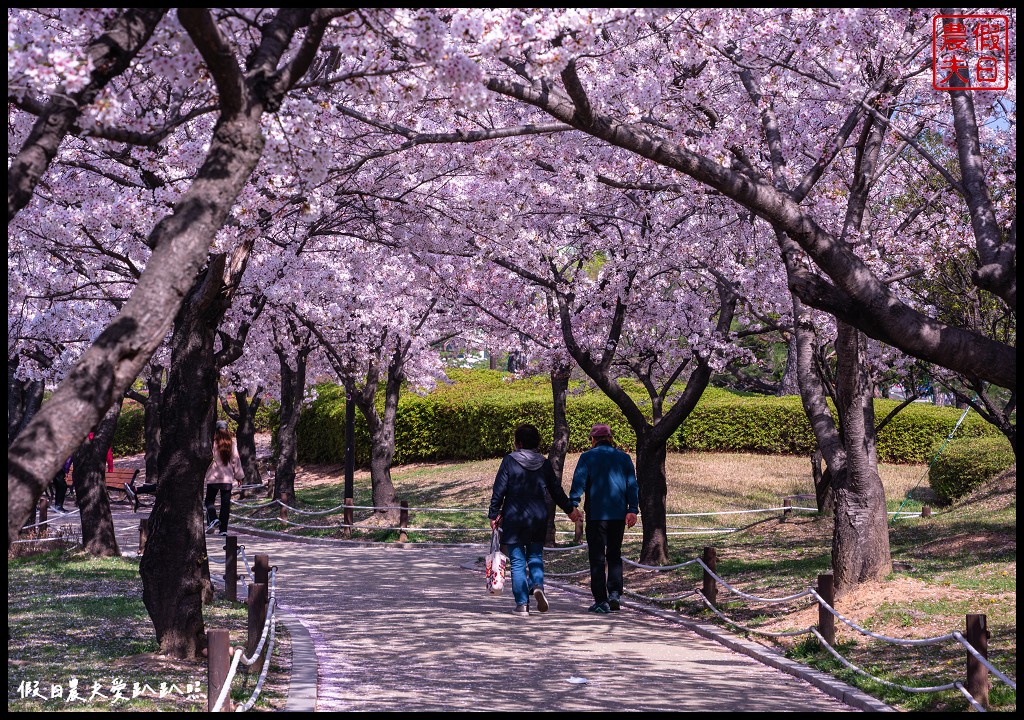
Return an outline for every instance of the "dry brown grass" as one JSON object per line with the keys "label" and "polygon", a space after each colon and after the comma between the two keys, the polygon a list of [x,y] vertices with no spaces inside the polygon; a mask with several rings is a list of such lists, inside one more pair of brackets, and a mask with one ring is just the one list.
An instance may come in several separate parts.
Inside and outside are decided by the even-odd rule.
{"label": "dry brown grass", "polygon": [[[805,457],[761,455],[752,454],[672,453],[666,459],[669,512],[695,512],[777,506],[785,495],[813,493],[810,460]],[[394,467],[392,477],[399,497],[421,496],[428,487],[434,502],[455,507],[486,507],[500,459],[457,463],[423,463]],[[927,481],[922,482],[927,467],[923,465],[880,465],[879,470],[888,499],[899,501],[916,485],[927,488]],[[299,468],[296,483],[297,489],[342,482],[343,466],[308,465]],[[563,472],[563,488],[568,492],[579,454],[567,455]],[[355,487],[369,488],[369,472],[359,471],[354,476]]]}

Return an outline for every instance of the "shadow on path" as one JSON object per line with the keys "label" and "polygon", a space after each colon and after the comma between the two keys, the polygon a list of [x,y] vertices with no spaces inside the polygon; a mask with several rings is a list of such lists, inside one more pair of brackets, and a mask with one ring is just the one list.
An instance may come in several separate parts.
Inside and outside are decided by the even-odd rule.
{"label": "shadow on path", "polygon": [[[531,711],[835,711],[854,710],[801,680],[771,668],[667,621],[626,609],[617,614],[597,616],[584,612],[590,599],[550,588],[551,612],[522,618],[512,615],[512,595],[488,596],[482,575],[459,568],[484,552],[470,548],[412,548],[316,546],[249,537],[244,539],[250,560],[256,552],[267,553],[278,571],[280,603],[310,630],[319,662],[317,711]],[[570,677],[587,679],[585,684],[569,683]]]}

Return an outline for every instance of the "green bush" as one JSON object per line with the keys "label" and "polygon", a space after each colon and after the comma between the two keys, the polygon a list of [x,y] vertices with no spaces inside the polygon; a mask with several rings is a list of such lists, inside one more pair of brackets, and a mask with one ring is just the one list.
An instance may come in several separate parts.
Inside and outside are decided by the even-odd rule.
{"label": "green bush", "polygon": [[[441,384],[426,397],[405,392],[400,398],[396,423],[396,463],[494,458],[511,451],[513,430],[519,422],[535,423],[546,441],[553,436],[551,385],[546,377],[518,379],[496,370],[450,370],[451,384]],[[739,394],[709,387],[686,422],[667,442],[671,451],[746,452],[773,454],[810,454],[816,445],[799,397],[773,397]],[[894,418],[878,435],[878,458],[885,462],[929,462],[929,449],[936,440],[947,436],[961,415],[956,409],[913,403]],[[299,423],[298,449],[300,462],[338,463],[344,460],[345,396],[337,385],[318,385],[318,399],[302,411]],[[569,450],[574,453],[589,448],[589,430],[594,423],[609,423],[619,445],[635,451],[636,437],[619,408],[603,393],[574,382],[567,399],[567,419],[570,430]],[[369,460],[369,439],[364,418],[356,411],[356,462],[364,466]],[[956,432],[958,436],[994,436],[997,431],[972,413]],[[650,402],[640,387],[623,385],[642,409],[649,413]],[[876,417],[881,420],[898,402],[880,399],[876,401]]]}
{"label": "green bush", "polygon": [[126,400],[119,416],[113,439],[113,450],[115,458],[142,453],[145,447],[144,436],[144,410],[141,405],[133,401]]}
{"label": "green bush", "polygon": [[[930,467],[928,477],[931,488],[946,502],[952,502],[966,495],[986,481],[1015,465],[1015,456],[1008,440],[1003,436],[997,437],[978,437],[958,439],[949,442]],[[937,443],[932,452],[938,452],[939,447]]]}
{"label": "green bush", "polygon": [[[115,432],[113,446],[115,458],[145,452],[144,424],[144,409],[142,405],[132,400],[125,400]],[[279,402],[268,399],[258,410],[254,420],[256,433],[275,432],[279,422]],[[230,420],[218,402],[218,419]],[[235,431],[234,421],[230,421],[231,430]]]}

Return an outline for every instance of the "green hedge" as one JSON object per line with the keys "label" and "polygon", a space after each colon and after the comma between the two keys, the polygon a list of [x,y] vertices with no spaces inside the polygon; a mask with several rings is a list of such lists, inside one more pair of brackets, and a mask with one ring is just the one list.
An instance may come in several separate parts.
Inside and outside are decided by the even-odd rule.
{"label": "green hedge", "polygon": [[[144,407],[133,400],[126,400],[123,406],[115,433],[113,446],[115,458],[144,452],[145,443],[144,434]],[[267,400],[257,411],[254,422],[257,433],[275,432],[279,423],[279,415],[280,403],[274,400]],[[232,431],[235,432],[235,423],[230,420],[218,403],[218,419],[227,420]]]}
{"label": "green hedge", "polygon": [[144,410],[142,406],[134,401],[126,400],[122,407],[113,439],[113,451],[115,458],[136,454],[144,452]]}
{"label": "green hedge", "polygon": [[[552,437],[552,403],[549,383],[545,377],[515,380],[500,371],[478,370],[449,371],[452,382],[423,397],[409,393],[401,396],[396,423],[396,464],[428,461],[496,458],[511,450],[513,429],[521,422],[535,423],[544,439]],[[745,395],[709,388],[682,428],[668,441],[669,450],[748,452],[772,454],[809,454],[816,445],[799,398]],[[949,435],[962,411],[917,402],[901,411],[882,431],[878,439],[879,460],[886,462],[930,462],[933,442]],[[318,398],[300,415],[298,447],[300,462],[338,463],[343,461],[345,400],[342,390],[330,384],[318,386]],[[589,448],[589,429],[596,422],[611,424],[617,443],[629,449],[635,448],[635,436],[618,407],[602,393],[575,384],[567,400],[567,416],[570,428],[570,452]],[[972,412],[957,431],[957,437],[997,436],[997,431]],[[356,411],[356,455],[359,465],[368,463],[369,443],[365,419]],[[876,417],[883,418],[898,402],[876,399]],[[642,407],[644,398],[637,388],[627,388]]]}
{"label": "green hedge", "polygon": [[[931,487],[945,502],[952,502],[966,495],[986,481],[1015,465],[1015,456],[1008,440],[1003,436],[997,437],[967,438],[950,441],[930,466],[928,478]],[[932,450],[932,455],[940,449],[938,444]]]}

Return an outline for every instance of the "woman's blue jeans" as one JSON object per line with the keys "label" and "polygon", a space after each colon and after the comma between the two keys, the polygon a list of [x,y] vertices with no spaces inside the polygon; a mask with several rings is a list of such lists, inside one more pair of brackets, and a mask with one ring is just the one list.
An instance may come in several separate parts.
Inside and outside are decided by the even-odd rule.
{"label": "woman's blue jeans", "polygon": [[543,560],[543,542],[508,545],[511,570],[513,595],[517,605],[528,605],[530,592],[536,587],[543,587],[544,583]]}

